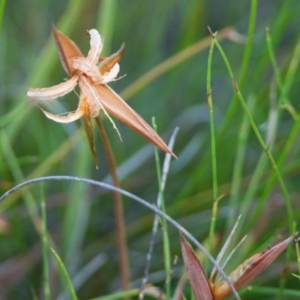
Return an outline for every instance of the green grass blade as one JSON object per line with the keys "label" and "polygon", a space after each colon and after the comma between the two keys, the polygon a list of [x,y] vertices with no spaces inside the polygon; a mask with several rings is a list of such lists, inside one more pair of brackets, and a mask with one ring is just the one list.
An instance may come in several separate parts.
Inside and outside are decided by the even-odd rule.
{"label": "green grass blade", "polygon": [[207,98],[209,110],[210,122],[211,149],[212,176],[213,186],[213,196],[214,202],[213,200],[212,214],[209,231],[209,236],[208,251],[211,252],[212,250],[214,235],[217,216],[218,204],[218,181],[217,166],[216,151],[215,128],[214,123],[215,123],[214,119],[213,104],[212,96],[211,77],[212,61],[214,46],[214,39],[212,39],[208,58],[207,77]]}
{"label": "green grass blade", "polygon": [[4,12],[6,1],[7,0],[1,0],[0,3],[0,38],[2,34],[2,28],[3,20]]}
{"label": "green grass blade", "polygon": [[103,50],[101,54],[101,55],[106,56],[110,53],[112,53],[111,49],[111,45],[115,24],[116,17],[117,1],[115,0],[111,0],[109,1],[102,1],[100,5],[99,6],[99,10],[97,23],[96,28],[98,28],[100,33],[103,37],[105,37]]}
{"label": "green grass blade", "polygon": [[46,206],[44,192],[43,188],[43,184],[41,184],[41,202],[42,224],[41,232],[42,244],[42,251],[43,267],[44,295],[45,300],[50,300],[50,288],[49,269],[49,261],[48,257],[49,245],[48,241],[47,224]]}
{"label": "green grass blade", "polygon": [[[230,200],[229,204],[230,208],[229,216],[227,219],[227,232],[230,231],[238,215],[238,214],[242,214],[242,217],[245,217],[245,213],[248,209],[249,201],[243,201],[240,213],[236,210],[241,196],[240,194],[242,179],[243,169],[244,165],[247,146],[248,137],[250,132],[250,125],[246,115],[244,115],[241,123],[237,141],[236,157],[234,162],[233,171],[232,181],[230,193]],[[250,113],[253,113],[255,105],[255,96],[250,96],[248,100],[248,105]],[[253,193],[247,199],[251,200]],[[243,209],[244,204],[245,208]],[[242,226],[239,227],[242,228]]]}
{"label": "green grass blade", "polygon": [[250,112],[240,91],[237,83],[235,79],[231,68],[228,60],[222,48],[216,39],[216,45],[222,57],[227,68],[229,74],[232,80],[233,85],[238,97],[240,103],[256,136],[261,146],[265,152],[267,156],[276,175],[277,180],[281,188],[284,197],[288,215],[289,229],[291,236],[293,233],[293,226],[294,216],[290,198],[287,189],[280,172],[272,155],[269,148],[265,143],[254,121]]}
{"label": "green grass blade", "polygon": [[113,300],[124,299],[129,297],[133,297],[138,295],[140,291],[139,289],[130,289],[132,290],[123,291],[121,292],[108,295],[90,299],[88,300]]}
{"label": "green grass blade", "polygon": [[77,300],[76,292],[75,291],[71,280],[69,276],[68,272],[63,263],[61,259],[54,249],[52,248],[50,248],[56,259],[58,263],[59,268],[61,275],[65,278],[67,286],[69,290],[71,297],[72,300]]}
{"label": "green grass blade", "polygon": [[[162,227],[163,240],[164,256],[164,260],[166,276],[170,275],[171,269],[171,258],[170,243],[168,233],[168,228],[167,221],[163,218],[161,219]],[[157,176],[159,192],[159,194],[161,201],[161,210],[166,213],[166,210],[164,200],[164,188],[162,185],[161,167],[158,152],[158,148],[154,147],[155,160]],[[166,295],[167,299],[170,299],[171,295],[171,289],[170,282],[166,280]],[[152,125],[155,131],[157,132],[157,127],[155,122],[155,118],[153,116],[152,121]]]}

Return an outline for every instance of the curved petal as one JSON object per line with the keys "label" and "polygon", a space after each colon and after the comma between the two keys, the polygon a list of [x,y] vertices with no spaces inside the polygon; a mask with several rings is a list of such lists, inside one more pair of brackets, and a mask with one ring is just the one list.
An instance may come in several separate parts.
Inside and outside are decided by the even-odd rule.
{"label": "curved petal", "polygon": [[75,70],[68,64],[68,60],[73,57],[83,57],[82,53],[81,52],[77,46],[72,40],[57,29],[53,26],[53,33],[57,49],[59,54],[60,60],[62,64],[64,69],[69,76],[73,75]]}
{"label": "curved petal", "polygon": [[75,112],[72,112],[65,116],[57,115],[50,113],[43,109],[39,106],[38,106],[46,116],[48,118],[59,123],[70,123],[77,120],[83,116],[83,112],[78,108]]}
{"label": "curved petal", "polygon": [[62,83],[48,88],[44,88],[36,89],[30,88],[27,92],[27,96],[34,100],[48,100],[55,99],[59,97],[63,96],[73,90],[77,84],[78,78],[78,76],[73,76],[73,77],[66,81]]}
{"label": "curved petal", "polygon": [[103,106],[106,110],[117,118],[126,125],[141,135],[150,142],[162,150],[173,155],[176,159],[176,157],[156,132],[147,124],[145,120],[134,111],[124,100],[111,89],[106,85],[95,85],[94,88],[97,92],[100,100]]}
{"label": "curved petal", "polygon": [[109,72],[106,73],[102,75],[102,83],[104,84],[109,82],[114,81],[119,72],[120,68],[119,64],[117,63],[116,63]]}
{"label": "curved petal", "polygon": [[87,58],[91,63],[96,64],[98,61],[98,59],[103,47],[103,44],[102,39],[100,35],[96,29],[92,29],[89,31],[88,32],[90,36],[90,47],[91,47],[88,53]]}
{"label": "curved petal", "polygon": [[124,42],[121,46],[121,48],[115,53],[114,53],[108,57],[101,59],[101,64],[100,62],[99,69],[102,74],[103,74],[110,71],[113,66],[120,61],[124,51],[125,46]]}

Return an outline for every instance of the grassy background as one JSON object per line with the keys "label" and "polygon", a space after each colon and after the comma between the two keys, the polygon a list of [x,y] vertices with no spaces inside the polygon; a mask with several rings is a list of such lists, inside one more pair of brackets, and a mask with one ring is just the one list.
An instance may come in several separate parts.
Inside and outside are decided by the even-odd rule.
{"label": "grassy background", "polygon": [[[28,87],[44,87],[59,83],[66,77],[55,50],[51,29],[53,24],[74,40],[85,54],[90,45],[86,29],[97,28],[104,37],[106,55],[117,50],[123,42],[127,43],[119,74],[127,76],[111,84],[148,123],[155,115],[159,133],[167,141],[176,125],[180,127],[174,150],[179,159],[172,162],[165,193],[167,212],[196,236],[199,241],[205,242],[208,236],[213,198],[212,184],[209,116],[206,87],[208,48],[167,72],[131,96],[127,88],[148,71],[187,47],[208,36],[207,24],[215,31],[231,25],[246,38],[248,29],[251,1],[146,1],[46,1],[30,0],[7,3],[4,12],[0,49],[0,75],[1,129],[0,194],[28,178],[47,175],[72,175],[110,182],[109,173],[102,145],[97,135],[96,146],[101,169],[95,169],[86,138],[80,129],[81,122],[64,125],[49,120],[25,97]],[[225,195],[220,202],[216,227],[216,246],[211,253],[216,254],[239,212],[244,211],[236,241],[248,233],[248,240],[231,262],[235,266],[249,256],[277,240],[276,235],[288,236],[288,218],[282,193],[276,181],[267,184],[272,175],[272,167],[264,157],[264,153],[247,121],[243,121],[244,113],[239,104],[230,116],[229,108],[234,100],[234,90],[220,54],[215,50],[212,66],[212,82],[215,124],[217,138],[216,151],[219,193]],[[289,79],[285,94],[295,110],[299,111],[299,90],[298,53],[293,56],[299,37],[299,0],[274,1],[260,0],[257,7],[257,16],[249,65],[245,72],[241,73],[245,45],[226,40],[221,42],[237,80],[242,79],[240,87],[262,136],[272,132],[274,136],[270,145],[277,162],[286,148],[287,154],[280,169],[292,201],[295,221],[299,220],[299,150],[297,121],[281,106],[283,93],[276,82],[267,47],[265,28],[269,27],[281,78],[284,83],[292,66],[296,73]],[[56,249],[66,266],[72,279],[79,278],[75,286],[80,300],[116,292],[120,285],[111,194],[83,184],[68,182],[46,182],[42,189],[46,199],[48,227]],[[38,232],[40,215],[38,205],[42,190],[37,185],[22,194],[12,195],[0,204],[1,216],[3,220],[0,253],[0,298],[5,299],[42,299],[42,271],[40,238]],[[116,121],[123,140],[122,144],[106,118],[105,123],[116,158],[122,188],[154,203],[158,190],[152,146],[132,131]],[[143,273],[153,217],[152,213],[125,198],[124,205],[127,230],[132,287],[139,287]],[[157,238],[151,269],[150,283],[163,287],[164,278],[161,234]],[[253,285],[278,287],[285,258],[283,254]],[[50,280],[53,299],[67,299],[60,295],[64,289],[55,270],[50,267]],[[77,105],[77,95],[71,93],[52,106],[60,111],[73,110]],[[170,227],[171,255],[180,255],[178,232]],[[299,281],[289,273],[286,288],[299,290]],[[183,272],[180,259],[171,281],[175,286]],[[278,126],[267,120],[271,112],[277,114]],[[274,299],[260,291],[256,299]],[[252,292],[245,292],[242,299],[254,299]],[[292,263],[292,272],[297,273],[296,264]],[[290,138],[292,142],[285,148]]]}

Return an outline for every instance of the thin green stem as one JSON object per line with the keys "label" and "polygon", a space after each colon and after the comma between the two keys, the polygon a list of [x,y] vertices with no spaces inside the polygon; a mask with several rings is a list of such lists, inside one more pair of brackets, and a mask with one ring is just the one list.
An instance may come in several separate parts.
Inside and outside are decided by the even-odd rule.
{"label": "thin green stem", "polygon": [[[129,289],[130,273],[128,258],[128,252],[126,238],[126,234],[124,217],[123,208],[122,198],[120,194],[114,191],[114,200],[115,218],[118,249],[119,256],[120,260],[120,266],[122,286],[123,291]],[[102,122],[100,117],[95,118],[99,131],[102,140],[108,163],[114,186],[119,188],[120,185],[117,173],[117,169],[114,156],[110,144],[109,140]]]}
{"label": "thin green stem", "polygon": [[7,0],[1,0],[0,3],[0,38],[2,34],[2,30],[3,18],[4,12],[6,1]]}
{"label": "thin green stem", "polygon": [[140,291],[139,289],[130,289],[132,290],[124,291],[108,295],[90,299],[91,300],[115,300],[122,299],[130,297],[134,297],[138,295]]}
{"label": "thin green stem", "polygon": [[64,265],[61,259],[54,249],[52,248],[50,248],[56,259],[58,263],[60,270],[66,281],[68,286],[71,297],[72,300],[76,300],[78,299],[71,280],[67,271],[67,270]]}
{"label": "thin green stem", "polygon": [[213,52],[214,44],[214,40],[216,39],[212,39],[208,60],[207,77],[207,98],[210,116],[210,122],[211,144],[211,157],[212,165],[213,187],[213,196],[214,200],[216,200],[218,196],[217,170],[216,151],[215,131],[214,122],[213,102],[212,99],[211,77],[211,67]]}
{"label": "thin green stem", "polygon": [[239,77],[240,86],[242,87],[246,78],[247,73],[249,65],[251,55],[252,51],[253,41],[254,34],[256,21],[257,9],[258,0],[251,0],[251,3],[249,20],[246,45],[243,56],[241,69]]}
{"label": "thin green stem", "polygon": [[[171,270],[171,258],[170,243],[168,233],[168,227],[167,222],[165,218],[162,218],[161,221],[162,225],[163,241],[164,251],[164,255],[165,271],[167,276],[170,274]],[[161,169],[159,157],[158,153],[158,149],[154,146],[155,159],[157,176],[159,192],[161,200],[161,209],[165,214],[166,212],[164,200],[164,190],[162,186],[162,182]],[[166,299],[171,299],[171,286],[169,281],[166,281]],[[155,122],[155,118],[153,116],[152,121],[152,125],[155,131],[157,131],[157,127]]]}
{"label": "thin green stem", "polygon": [[[22,182],[26,179],[25,178],[18,162],[17,158],[11,145],[5,130],[2,130],[1,135],[1,145],[3,150],[4,156],[15,181],[18,182]],[[40,234],[40,227],[41,221],[38,215],[38,208],[34,200],[32,193],[27,191],[24,195],[24,199],[26,207],[29,213],[31,219],[38,233]]]}
{"label": "thin green stem", "polygon": [[[300,255],[299,242],[298,244],[299,240],[298,237],[295,241],[295,247],[297,259],[297,262],[299,275],[298,277],[300,282]],[[294,222],[294,232],[297,232],[297,224],[298,223]]]}
{"label": "thin green stem", "polygon": [[[255,30],[257,10],[257,6],[258,0],[252,0],[251,3],[249,22],[248,26],[247,39],[243,57],[241,71],[239,77],[240,86],[242,87],[244,86],[247,73],[251,56],[253,43],[253,39]],[[225,119],[222,124],[220,128],[219,132],[217,136],[217,142],[223,137],[225,132],[230,124],[232,119],[235,114],[238,104],[238,100],[236,95],[234,95],[231,101],[231,103],[226,115]],[[219,32],[218,34],[218,41],[219,39]]]}
{"label": "thin green stem", "polygon": [[[40,164],[29,174],[24,178],[24,180],[44,175],[48,171],[56,164],[62,160],[70,151],[81,139],[83,135],[83,130],[77,130],[73,135],[62,144],[53,152]],[[0,213],[6,210],[13,205],[18,198],[26,192],[26,188],[18,193],[14,194],[8,200],[0,204]],[[15,170],[15,168],[12,169]]]}
{"label": "thin green stem", "polygon": [[216,39],[216,45],[224,61],[230,76],[232,80],[233,86],[238,97],[240,103],[256,136],[261,146],[265,152],[277,177],[277,180],[281,188],[284,198],[287,210],[289,222],[289,229],[291,236],[293,233],[293,224],[294,216],[290,198],[287,189],[283,180],[280,172],[270,151],[268,146],[265,143],[252,117],[250,112],[240,91],[237,83],[234,78],[233,73],[228,60],[222,48]]}
{"label": "thin green stem", "polygon": [[280,73],[280,70],[276,61],[276,60],[273,49],[272,43],[272,39],[271,37],[269,28],[266,28],[266,36],[267,46],[270,58],[273,68],[277,84],[281,93],[279,104],[284,106],[291,115],[292,116],[294,120],[296,120],[298,115],[295,109],[291,104],[289,100],[287,95],[286,86],[283,84]]}
{"label": "thin green stem", "polygon": [[49,270],[49,265],[48,254],[49,246],[47,228],[47,223],[46,206],[44,192],[43,188],[43,184],[41,184],[41,202],[42,226],[41,230],[42,246],[43,266],[43,271],[44,291],[44,296],[45,300],[50,300],[50,289]]}
{"label": "thin green stem", "polygon": [[209,110],[210,120],[211,147],[211,155],[212,169],[213,191],[213,199],[214,199],[212,211],[212,216],[210,224],[209,235],[208,251],[211,252],[213,243],[215,227],[217,217],[218,203],[217,199],[218,197],[218,189],[217,170],[216,147],[215,133],[214,120],[213,103],[212,99],[211,76],[212,60],[214,47],[214,43],[215,39],[212,39],[208,58],[207,77],[207,98]]}
{"label": "thin green stem", "polygon": [[[228,219],[227,224],[227,231],[230,231],[238,215],[237,211],[237,207],[239,202],[240,196],[240,190],[242,179],[242,172],[244,164],[247,144],[247,142],[250,130],[250,126],[246,115],[244,114],[239,131],[237,144],[236,157],[234,163],[232,181],[231,189],[230,194],[230,200],[229,205],[231,209],[230,210]],[[255,97],[249,97],[248,102],[249,109],[252,114],[255,106]],[[243,215],[244,217],[244,213],[240,212],[238,213]],[[244,204],[244,200],[242,206],[243,208]],[[242,229],[242,226],[238,227]]]}
{"label": "thin green stem", "polygon": [[101,54],[105,56],[109,53],[111,53],[111,43],[113,35],[116,16],[116,12],[117,2],[116,0],[111,0],[109,1],[101,1],[99,7],[99,18],[98,18],[96,27],[98,28],[101,35],[105,37],[104,49],[103,50]]}
{"label": "thin green stem", "polygon": [[[277,84],[279,88],[281,93],[281,98],[286,92],[286,96],[287,95],[291,87],[297,69],[300,61],[300,39],[299,39],[294,52],[286,75],[285,80],[283,85],[281,85],[281,78],[278,69],[274,54],[273,47],[271,41],[267,41],[269,49],[269,54],[271,58],[274,70],[274,73],[277,73]],[[254,224],[264,208],[265,202],[273,187],[276,181],[276,175],[274,172],[269,178],[265,185],[263,190],[259,198],[258,205],[253,213],[249,222],[250,229],[253,224]],[[280,155],[278,159],[277,164],[278,168],[281,169],[292,146],[297,137],[300,126],[300,118],[299,114],[297,114],[295,122],[293,126],[285,143],[284,148],[280,151]],[[256,165],[261,169],[265,162],[260,162]],[[278,120],[281,115],[279,109]],[[255,193],[252,193],[252,197],[250,194],[251,199]],[[247,196],[244,202],[248,199]]]}

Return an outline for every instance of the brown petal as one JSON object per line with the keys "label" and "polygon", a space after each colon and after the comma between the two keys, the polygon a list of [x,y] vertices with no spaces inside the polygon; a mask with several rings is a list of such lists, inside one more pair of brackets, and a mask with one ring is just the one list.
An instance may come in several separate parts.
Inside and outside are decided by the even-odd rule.
{"label": "brown petal", "polygon": [[[296,234],[272,247],[268,247],[267,249],[262,252],[258,253],[254,255],[243,263],[233,272],[229,275],[229,279],[233,282],[235,288],[238,289],[245,285],[255,278],[271,264],[288,246],[295,238]],[[215,285],[213,292],[216,300],[223,299],[231,294],[231,290],[226,282],[223,282],[219,285]]]}
{"label": "brown petal", "polygon": [[124,42],[121,46],[121,48],[115,53],[106,58],[101,62],[99,66],[99,71],[100,69],[101,74],[105,74],[105,73],[110,71],[113,66],[118,62],[119,62],[123,54],[125,46]]}
{"label": "brown petal", "polygon": [[146,122],[143,118],[136,113],[125,101],[110,88],[106,85],[93,85],[98,94],[101,100],[101,102],[106,111],[111,114],[117,118],[126,125],[137,132],[150,142],[165,152],[170,153],[173,157],[177,158],[160,137]]}
{"label": "brown petal", "polygon": [[57,99],[55,98],[61,97],[70,92],[76,87],[78,79],[78,76],[74,76],[62,83],[51,87],[45,88],[36,89],[30,88],[27,92],[27,96],[28,96],[33,100],[41,101],[48,100]]}
{"label": "brown petal", "polygon": [[53,33],[56,45],[59,55],[63,67],[67,73],[67,74],[71,76],[75,71],[75,70],[68,62],[68,60],[74,57],[83,57],[82,53],[81,52],[75,43],[69,38],[53,26]]}
{"label": "brown petal", "polygon": [[209,281],[201,265],[201,264],[193,250],[182,234],[180,234],[181,248],[183,258],[184,262],[192,289],[197,300],[214,300],[214,298]]}

